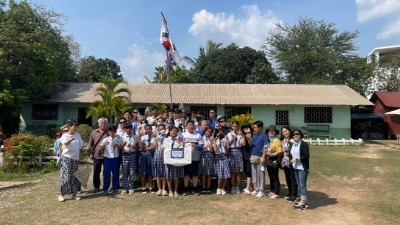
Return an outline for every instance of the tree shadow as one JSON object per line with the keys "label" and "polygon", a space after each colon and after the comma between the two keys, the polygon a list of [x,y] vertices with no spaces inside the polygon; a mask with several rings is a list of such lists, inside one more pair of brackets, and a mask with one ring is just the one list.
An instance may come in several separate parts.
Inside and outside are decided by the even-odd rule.
{"label": "tree shadow", "polygon": [[336,198],[332,198],[328,195],[324,193],[315,191],[308,191],[308,197],[310,200],[310,208],[315,209],[313,208],[325,207],[323,206],[333,205],[338,203]]}

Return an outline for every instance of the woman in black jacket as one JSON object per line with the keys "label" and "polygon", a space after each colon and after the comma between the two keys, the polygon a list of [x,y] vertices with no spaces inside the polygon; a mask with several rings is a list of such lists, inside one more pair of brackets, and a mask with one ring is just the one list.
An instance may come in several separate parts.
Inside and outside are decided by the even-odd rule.
{"label": "woman in black jacket", "polygon": [[309,145],[302,140],[304,136],[300,129],[294,129],[292,133],[293,137],[293,142],[290,147],[291,149],[289,155],[290,163],[292,164],[294,171],[297,183],[300,189],[300,193],[301,199],[300,203],[294,205],[295,209],[299,210],[303,210],[308,208],[307,192],[307,179],[309,172],[309,157],[310,159]]}

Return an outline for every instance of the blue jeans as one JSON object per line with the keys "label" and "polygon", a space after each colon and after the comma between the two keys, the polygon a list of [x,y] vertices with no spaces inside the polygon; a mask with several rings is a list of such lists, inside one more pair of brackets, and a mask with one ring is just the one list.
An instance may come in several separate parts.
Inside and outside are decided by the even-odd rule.
{"label": "blue jeans", "polygon": [[297,183],[300,190],[300,194],[302,199],[306,200],[307,198],[307,179],[309,172],[308,170],[300,170],[294,169],[294,172]]}
{"label": "blue jeans", "polygon": [[107,182],[109,179],[112,172],[112,187],[113,191],[117,191],[119,187],[119,158],[106,158],[105,156],[104,160],[103,177],[104,177],[103,182],[103,190],[106,194],[108,192],[109,186],[109,182]]}

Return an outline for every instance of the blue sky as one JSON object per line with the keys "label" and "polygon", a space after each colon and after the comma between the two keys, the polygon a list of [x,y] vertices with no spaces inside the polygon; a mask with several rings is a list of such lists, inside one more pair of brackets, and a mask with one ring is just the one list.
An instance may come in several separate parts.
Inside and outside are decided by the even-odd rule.
{"label": "blue sky", "polygon": [[129,83],[144,82],[144,75],[154,77],[154,67],[164,65],[165,51],[159,41],[161,18],[161,10],[166,17],[170,34],[181,56],[198,57],[199,46],[204,46],[209,39],[227,45],[233,42],[241,46],[249,46],[259,51],[270,30],[274,29],[274,25],[278,22],[293,26],[300,18],[312,18],[336,24],[336,28],[340,31],[361,31],[355,43],[359,48],[356,53],[364,58],[373,48],[400,44],[400,0],[337,0],[333,1],[317,0],[265,0],[261,1],[217,0],[164,0],[116,0],[112,1],[98,0],[30,0],[35,4],[41,3],[46,7],[64,15],[67,19],[64,29],[66,34],[73,35],[75,39],[81,46],[81,53],[83,57],[92,55],[98,58],[109,58],[115,60],[121,67],[122,73]]}

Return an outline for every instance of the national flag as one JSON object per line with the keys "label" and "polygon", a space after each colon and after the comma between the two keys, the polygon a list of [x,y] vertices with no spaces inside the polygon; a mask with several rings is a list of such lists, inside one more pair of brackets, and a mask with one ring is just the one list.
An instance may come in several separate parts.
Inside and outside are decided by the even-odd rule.
{"label": "national flag", "polygon": [[160,37],[160,42],[163,46],[167,52],[167,62],[168,66],[171,66],[173,60],[178,65],[181,59],[175,45],[173,43],[168,30],[167,23],[163,14],[162,15],[162,19]]}

